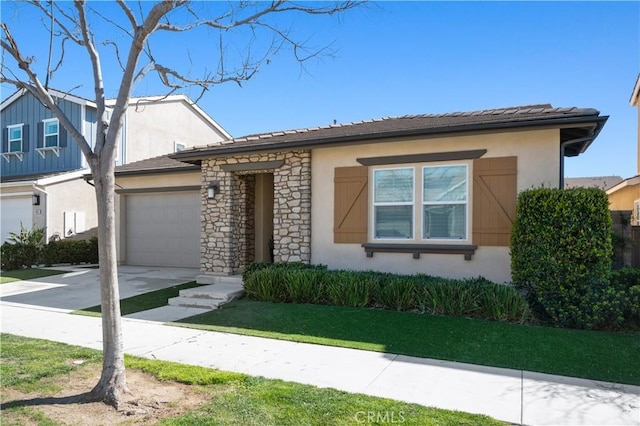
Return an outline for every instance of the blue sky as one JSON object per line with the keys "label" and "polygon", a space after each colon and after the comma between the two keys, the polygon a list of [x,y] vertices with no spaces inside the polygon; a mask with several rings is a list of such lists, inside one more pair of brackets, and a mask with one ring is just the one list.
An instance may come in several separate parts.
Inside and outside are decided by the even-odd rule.
{"label": "blue sky", "polygon": [[[409,114],[440,113],[542,103],[593,108],[610,117],[602,133],[585,154],[566,161],[566,175],[570,177],[616,175],[628,177],[636,174],[637,111],[628,103],[640,66],[640,2],[382,2],[348,12],[339,18],[299,17],[287,23],[293,34],[315,46],[331,45],[334,54],[309,61],[303,69],[285,50],[241,88],[234,84],[215,86],[200,101],[200,106],[234,136],[271,131],[330,124]],[[40,34],[29,13],[2,2],[2,19],[10,25],[25,54],[37,56],[40,65],[46,63],[46,32]],[[218,41],[215,35],[210,38],[201,36],[172,44],[170,39],[152,40],[156,54],[185,63],[184,46],[189,44],[194,68],[196,47],[206,48]],[[53,79],[54,87],[68,89],[78,84],[82,66],[67,66]],[[162,87],[150,76],[136,87],[136,94],[161,94]],[[91,83],[89,79],[75,94],[91,97]],[[116,89],[107,78],[107,94],[114,95]],[[202,3],[203,8],[219,7],[220,3]],[[229,52],[235,46],[242,54],[239,42],[229,44]],[[10,93],[3,85],[3,98]],[[198,55],[201,60],[216,56]],[[186,92],[195,98],[196,91]]]}

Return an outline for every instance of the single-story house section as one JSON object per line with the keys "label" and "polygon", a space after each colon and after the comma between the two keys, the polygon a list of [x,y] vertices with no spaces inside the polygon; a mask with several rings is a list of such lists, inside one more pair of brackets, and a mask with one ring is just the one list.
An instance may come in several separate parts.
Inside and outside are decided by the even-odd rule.
{"label": "single-story house section", "polygon": [[132,265],[187,267],[198,268],[200,264],[201,202],[200,167],[171,159],[166,156],[161,156],[116,167],[116,216],[118,263]]}
{"label": "single-story house section", "polygon": [[592,108],[555,108],[550,105],[533,105],[500,109],[433,115],[417,115],[254,135],[170,154],[171,158],[200,166],[201,240],[200,268],[203,273],[221,275],[237,274],[253,261],[302,262],[327,265],[333,269],[374,270],[408,274],[421,273],[449,277],[484,277],[499,282],[510,281],[510,235],[518,191],[534,187],[563,187],[563,157],[582,154],[597,136],[608,118]]}

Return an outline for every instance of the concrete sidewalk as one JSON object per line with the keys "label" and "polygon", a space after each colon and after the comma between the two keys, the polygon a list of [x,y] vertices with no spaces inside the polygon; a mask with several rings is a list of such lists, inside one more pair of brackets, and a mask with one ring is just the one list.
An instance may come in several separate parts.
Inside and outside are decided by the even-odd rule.
{"label": "concrete sidewalk", "polygon": [[[640,387],[607,383],[513,370],[332,347],[181,328],[144,320],[124,319],[125,350],[128,354],[273,378],[383,397],[430,406],[486,415],[516,424],[535,425],[640,425]],[[25,305],[2,301],[1,332],[30,337],[47,339],[97,349],[102,349],[101,322],[99,318],[70,315],[65,310]]]}

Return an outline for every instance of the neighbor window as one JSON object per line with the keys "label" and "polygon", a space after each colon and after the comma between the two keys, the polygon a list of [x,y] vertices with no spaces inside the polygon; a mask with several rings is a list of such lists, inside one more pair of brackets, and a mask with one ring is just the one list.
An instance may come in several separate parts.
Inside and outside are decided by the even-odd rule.
{"label": "neighbor window", "polygon": [[49,120],[44,120],[44,147],[59,147],[59,124],[57,119],[53,119]]}
{"label": "neighbor window", "polygon": [[414,239],[414,168],[398,168],[394,169],[376,169],[373,174],[374,182],[373,200],[374,210],[374,237],[384,239]]}
{"label": "neighbor window", "polygon": [[178,142],[174,142],[174,152],[178,152],[182,151],[186,149],[186,145],[183,143]]}
{"label": "neighbor window", "polygon": [[7,148],[8,152],[22,152],[23,150],[22,142],[23,138],[23,126],[22,124],[8,127],[8,143]]}
{"label": "neighbor window", "polygon": [[382,168],[373,170],[373,238],[395,240],[468,240],[468,234],[468,166],[464,164],[452,165],[418,165],[400,168]]}
{"label": "neighbor window", "polygon": [[453,166],[429,166],[423,167],[422,179],[423,215],[422,239],[467,239],[467,165],[455,165]]}

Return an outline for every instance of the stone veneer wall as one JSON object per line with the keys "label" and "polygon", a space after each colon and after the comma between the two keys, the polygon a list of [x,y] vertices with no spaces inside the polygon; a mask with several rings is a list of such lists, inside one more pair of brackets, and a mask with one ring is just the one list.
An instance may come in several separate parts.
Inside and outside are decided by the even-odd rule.
{"label": "stone veneer wall", "polygon": [[[274,262],[311,262],[311,152],[307,150],[297,151],[235,156],[202,161],[202,189],[203,211],[201,241],[201,270],[205,273],[227,275],[238,273],[253,260],[255,253],[254,241],[255,227],[254,223],[255,201],[255,173],[274,173]],[[227,172],[222,169],[222,165],[278,161],[283,159],[285,164],[275,169],[254,170],[238,172]],[[214,199],[207,199],[207,187],[214,181],[218,181],[220,188]]]}

